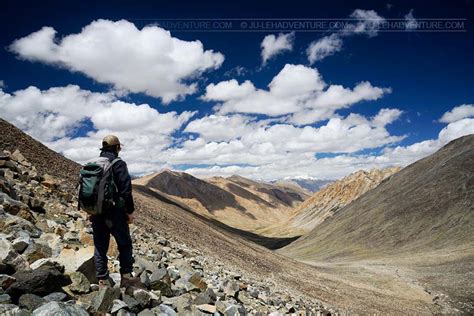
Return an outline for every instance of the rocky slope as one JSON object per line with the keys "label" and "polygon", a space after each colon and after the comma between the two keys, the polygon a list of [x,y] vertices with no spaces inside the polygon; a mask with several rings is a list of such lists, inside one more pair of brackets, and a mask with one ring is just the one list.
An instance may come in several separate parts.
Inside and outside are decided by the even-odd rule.
{"label": "rocky slope", "polygon": [[202,315],[213,314],[224,315],[284,313],[307,310],[324,312],[323,306],[315,301],[305,301],[286,292],[278,292],[271,283],[256,282],[218,261],[180,243],[168,240],[155,231],[146,230],[146,226],[133,226],[132,232],[135,248],[135,273],[143,282],[145,289],[131,287],[119,288],[120,278],[116,247],[112,245],[109,250],[111,275],[116,284],[113,288],[99,289],[94,275],[93,250],[91,233],[85,213],[77,211],[75,197],[62,189],[56,181],[43,177],[19,151],[12,152],[0,152],[0,265],[0,314],[19,315],[49,315],[53,314],[70,315],[81,315],[110,313],[114,315]]}
{"label": "rocky slope", "polygon": [[[286,186],[274,185],[255,181],[235,175],[228,178],[216,177],[205,179],[200,179],[186,173],[167,170],[158,173],[134,180],[135,184],[142,185],[164,194],[185,204],[198,213],[212,219],[215,219],[229,226],[250,232],[259,234],[268,226],[286,223],[292,212],[292,208],[298,205],[308,197],[308,192],[296,186]],[[265,236],[274,236],[270,230]]]}
{"label": "rocky slope", "polygon": [[474,182],[474,135],[467,135],[451,142],[432,155],[416,162],[395,174],[377,187],[341,209],[330,218],[324,221],[309,233],[281,250],[284,254],[307,262],[363,260],[375,259],[393,263],[409,268],[419,283],[427,284],[428,288],[441,291],[461,310],[474,312],[473,289],[474,280],[472,273],[474,266]]}
{"label": "rocky slope", "polygon": [[28,161],[38,169],[36,171],[42,174],[48,174],[62,180],[70,185],[74,186],[77,182],[77,175],[80,169],[80,165],[58,154],[20,130],[8,122],[0,118],[0,149],[4,150],[8,150],[13,153],[17,149],[21,149],[21,152]]}
{"label": "rocky slope", "polygon": [[400,170],[399,166],[382,169],[373,169],[369,171],[360,170],[330,184],[325,187],[304,201],[296,210],[294,215],[290,220],[291,225],[304,230],[309,231],[328,218],[332,216],[340,209],[359,197],[366,192],[374,188],[387,178]]}

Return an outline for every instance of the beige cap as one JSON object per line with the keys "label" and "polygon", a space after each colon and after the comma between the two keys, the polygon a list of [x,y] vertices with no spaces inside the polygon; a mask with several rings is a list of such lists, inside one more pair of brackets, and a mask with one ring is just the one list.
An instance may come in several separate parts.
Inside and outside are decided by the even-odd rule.
{"label": "beige cap", "polygon": [[113,135],[107,135],[107,136],[103,138],[102,145],[103,148],[111,147],[116,145],[120,145],[120,142],[117,136]]}

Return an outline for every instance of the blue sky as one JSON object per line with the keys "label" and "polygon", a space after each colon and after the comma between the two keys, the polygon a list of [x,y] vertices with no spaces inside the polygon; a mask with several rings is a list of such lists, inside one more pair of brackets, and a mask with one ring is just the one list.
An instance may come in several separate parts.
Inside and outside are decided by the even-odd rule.
{"label": "blue sky", "polygon": [[[209,3],[177,2],[162,5],[144,2],[121,4],[82,2],[38,2],[5,1],[1,15],[0,78],[1,82],[0,115],[50,147],[81,163],[96,155],[102,137],[109,132],[119,135],[126,145],[122,154],[134,174],[144,174],[166,168],[184,170],[199,176],[239,174],[254,178],[270,180],[287,177],[304,176],[322,178],[336,178],[359,169],[408,164],[434,151],[450,140],[473,132],[474,74],[472,23],[473,4],[468,1],[437,2],[369,1],[347,4],[339,1],[283,4],[268,2]],[[182,19],[186,18],[287,19],[350,18],[354,28],[341,32],[301,32],[297,30],[254,32],[165,31],[154,24],[163,19]],[[421,32],[417,29],[386,33],[378,28],[368,30],[365,22],[403,20],[409,18],[421,21],[428,18],[464,19],[464,32]],[[266,62],[261,61],[265,50],[270,56]]]}

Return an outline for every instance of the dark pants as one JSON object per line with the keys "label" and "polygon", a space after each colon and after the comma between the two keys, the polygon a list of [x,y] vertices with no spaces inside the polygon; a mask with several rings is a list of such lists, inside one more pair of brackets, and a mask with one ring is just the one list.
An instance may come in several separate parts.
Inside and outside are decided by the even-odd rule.
{"label": "dark pants", "polygon": [[132,242],[127,221],[127,216],[123,210],[114,209],[114,210],[107,211],[106,216],[91,216],[92,227],[93,231],[93,238],[95,246],[94,258],[96,269],[96,275],[99,280],[108,278],[108,262],[107,253],[111,235],[113,236],[117,244],[119,252],[120,270],[121,274],[132,273],[134,260],[133,255]]}

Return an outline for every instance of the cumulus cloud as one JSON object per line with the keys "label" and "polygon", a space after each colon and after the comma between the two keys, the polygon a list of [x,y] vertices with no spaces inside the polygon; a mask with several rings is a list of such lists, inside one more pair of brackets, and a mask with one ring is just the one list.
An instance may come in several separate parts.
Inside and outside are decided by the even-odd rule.
{"label": "cumulus cloud", "polygon": [[376,100],[392,90],[388,88],[373,87],[369,82],[361,82],[352,89],[337,85],[327,85],[323,80],[317,69],[304,66],[287,64],[272,80],[268,86],[269,90],[258,89],[248,80],[240,84],[235,79],[208,85],[202,99],[209,101],[221,102],[215,107],[219,115],[230,113],[262,114],[270,116],[290,115],[286,118],[287,122],[301,125],[308,124],[332,117],[337,110],[348,107],[358,102],[366,100]]}
{"label": "cumulus cloud", "polygon": [[86,26],[78,33],[58,38],[56,30],[51,27],[44,27],[40,30],[20,39],[16,40],[10,45],[9,49],[23,59],[56,65],[74,72],[80,72],[99,82],[112,85],[115,89],[138,93],[142,93],[161,98],[164,103],[179,99],[196,91],[197,84],[190,82],[202,72],[219,68],[224,60],[224,56],[220,53],[205,49],[200,41],[185,41],[171,36],[170,32],[156,26],[149,26],[139,29],[132,23],[125,20],[116,21],[102,20],[97,20]]}
{"label": "cumulus cloud", "polygon": [[447,112],[443,114],[439,121],[445,123],[450,123],[466,118],[470,118],[474,117],[474,105],[472,104],[464,104],[454,108],[450,111]]}
{"label": "cumulus cloud", "polygon": [[315,62],[323,59],[334,54],[342,49],[343,40],[336,34],[331,34],[333,35],[325,36],[318,40],[311,43],[308,47],[306,51],[310,64],[314,64]]}
{"label": "cumulus cloud", "polygon": [[318,40],[311,42],[306,50],[308,60],[311,65],[342,50],[343,42],[343,38],[359,34],[365,34],[369,37],[374,37],[378,34],[380,27],[386,20],[375,11],[373,10],[368,10],[356,9],[351,13],[350,18],[356,21],[352,23],[347,23],[343,29],[336,33],[323,37]]}
{"label": "cumulus cloud", "polygon": [[[172,134],[190,119],[196,112],[185,111],[179,114],[176,111],[161,113],[147,104],[137,104],[120,101],[113,93],[99,93],[81,89],[73,84],[65,87],[54,87],[47,90],[41,90],[33,86],[11,93],[7,93],[0,89],[0,116],[49,146],[53,149],[61,152],[70,158],[81,163],[97,155],[103,137],[108,134],[117,134],[127,149],[124,154],[136,163],[143,163],[150,159],[150,154],[158,156],[159,152],[172,144],[174,140]],[[77,131],[87,123],[92,126],[84,136],[77,137]]]}
{"label": "cumulus cloud", "polygon": [[273,34],[265,36],[261,44],[261,50],[262,64],[266,64],[267,61],[273,57],[286,51],[291,51],[293,47],[294,36],[294,32],[285,34],[281,33],[277,36],[273,35]]}

